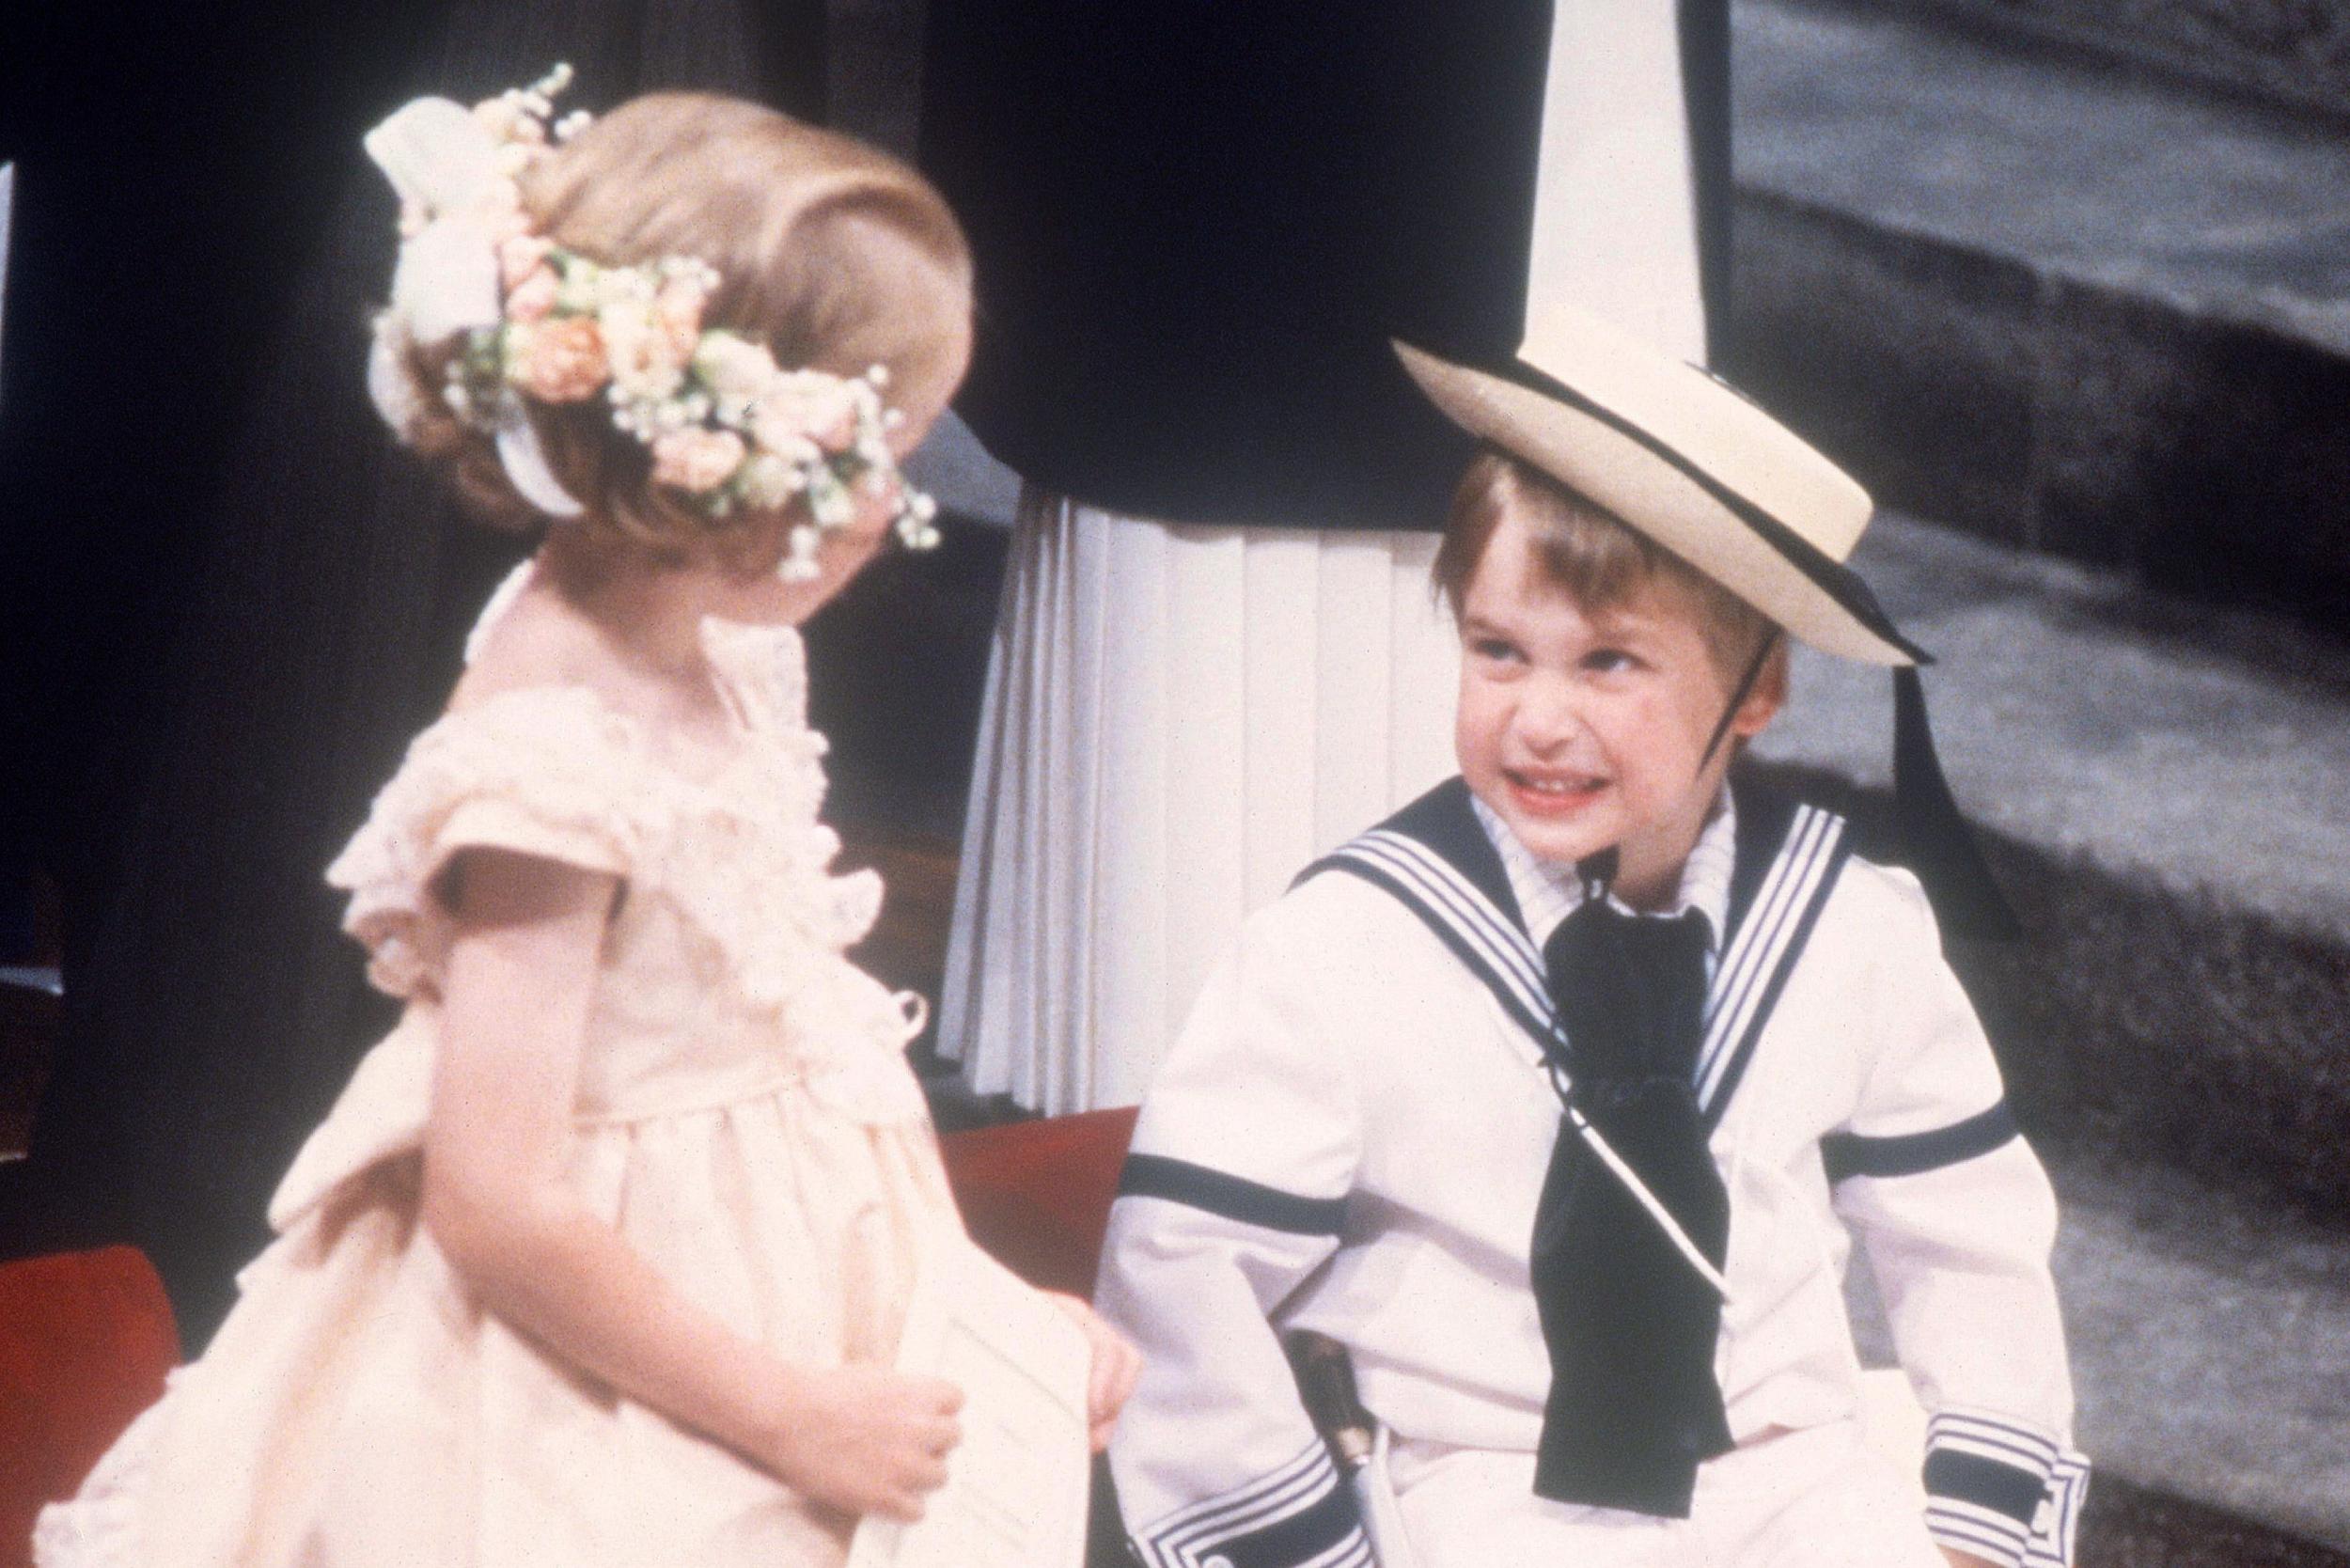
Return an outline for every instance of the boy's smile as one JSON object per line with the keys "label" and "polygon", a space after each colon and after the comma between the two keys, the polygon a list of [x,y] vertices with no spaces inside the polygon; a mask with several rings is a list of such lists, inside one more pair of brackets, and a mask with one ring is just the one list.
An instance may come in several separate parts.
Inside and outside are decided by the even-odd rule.
{"label": "boy's smile", "polygon": [[[1732,685],[1708,646],[1695,598],[1668,580],[1651,579],[1616,606],[1589,610],[1545,572],[1530,531],[1513,511],[1500,518],[1462,599],[1463,660],[1455,745],[1465,782],[1538,858],[1569,864],[1612,846],[1621,851],[1616,890],[1634,905],[1668,903],[1716,795],[1732,748],[1728,743],[1703,758]],[[1742,702],[1729,733],[1741,737],[1759,733],[1776,714],[1784,682],[1773,674]]]}

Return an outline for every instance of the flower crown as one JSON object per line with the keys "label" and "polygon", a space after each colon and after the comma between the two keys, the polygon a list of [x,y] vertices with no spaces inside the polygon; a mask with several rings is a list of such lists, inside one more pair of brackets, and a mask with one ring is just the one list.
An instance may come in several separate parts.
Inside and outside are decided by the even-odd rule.
{"label": "flower crown", "polygon": [[782,572],[793,579],[812,578],[822,532],[854,520],[856,488],[898,496],[894,529],[912,549],[936,544],[933,500],[902,481],[887,440],[903,417],[882,401],[888,375],[879,365],[855,377],[778,366],[766,346],[701,320],[720,275],[700,259],[674,256],[630,266],[603,264],[535,233],[520,198],[519,175],[589,121],[583,111],[551,123],[554,98],[571,82],[571,68],[559,65],[541,81],[465,109],[443,98],[413,101],[368,135],[366,148],[401,196],[401,251],[389,306],[379,319],[369,386],[394,431],[411,437],[428,416],[399,366],[409,346],[460,342],[441,396],[461,422],[490,434],[519,494],[552,516],[577,516],[583,509],[552,473],[525,411],[525,400],[555,405],[606,400],[615,427],[649,447],[652,479],[711,520],[804,498],[809,521],[791,527]]}

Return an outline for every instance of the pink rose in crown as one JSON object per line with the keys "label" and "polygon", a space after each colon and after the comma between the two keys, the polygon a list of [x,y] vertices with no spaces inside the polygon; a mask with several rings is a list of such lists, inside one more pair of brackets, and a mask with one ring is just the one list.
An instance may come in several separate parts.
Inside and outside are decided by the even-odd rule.
{"label": "pink rose in crown", "polygon": [[747,447],[733,431],[691,428],[663,433],[652,442],[653,480],[696,494],[707,494],[726,482],[742,463]]}
{"label": "pink rose in crown", "polygon": [[551,312],[559,296],[560,279],[552,267],[540,266],[510,286],[504,308],[509,319],[520,322],[539,321]]}
{"label": "pink rose in crown", "polygon": [[502,287],[511,290],[545,264],[554,248],[552,242],[540,235],[525,232],[508,237],[500,243],[497,250]]}
{"label": "pink rose in crown", "polygon": [[508,378],[534,398],[552,403],[578,402],[593,397],[610,375],[603,341],[594,320],[575,317],[538,321],[509,338]]}
{"label": "pink rose in crown", "polygon": [[795,441],[810,441],[825,452],[839,452],[853,443],[856,431],[856,402],[853,384],[829,374],[806,372],[785,377],[754,405],[751,415],[753,433],[761,446],[780,453],[789,451]]}

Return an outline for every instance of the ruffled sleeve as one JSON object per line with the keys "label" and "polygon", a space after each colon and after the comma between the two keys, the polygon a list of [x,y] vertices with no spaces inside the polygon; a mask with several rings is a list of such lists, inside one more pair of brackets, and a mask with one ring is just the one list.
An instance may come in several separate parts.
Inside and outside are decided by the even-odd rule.
{"label": "ruffled sleeve", "polygon": [[431,988],[446,955],[450,921],[433,885],[454,855],[467,848],[500,848],[627,879],[649,853],[649,796],[638,776],[644,765],[626,723],[584,687],[517,689],[446,716],[416,737],[398,772],[374,801],[368,820],[327,870],[326,881],[352,895],[342,928],[368,949],[369,980],[382,991],[405,998]]}

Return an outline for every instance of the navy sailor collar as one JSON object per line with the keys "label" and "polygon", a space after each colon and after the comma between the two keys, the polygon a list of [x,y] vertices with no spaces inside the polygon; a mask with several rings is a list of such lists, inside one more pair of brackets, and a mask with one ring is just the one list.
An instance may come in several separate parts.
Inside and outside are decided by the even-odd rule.
{"label": "navy sailor collar", "polygon": [[[1568,1045],[1551,1000],[1544,967],[1498,852],[1480,821],[1465,783],[1455,776],[1405,807],[1384,823],[1307,868],[1298,882],[1330,870],[1359,876],[1401,900],[1486,985],[1562,1089]],[[1710,992],[1696,1085],[1709,1125],[1717,1124],[1851,850],[1844,818],[1733,776],[1735,843],[1724,938]]]}

